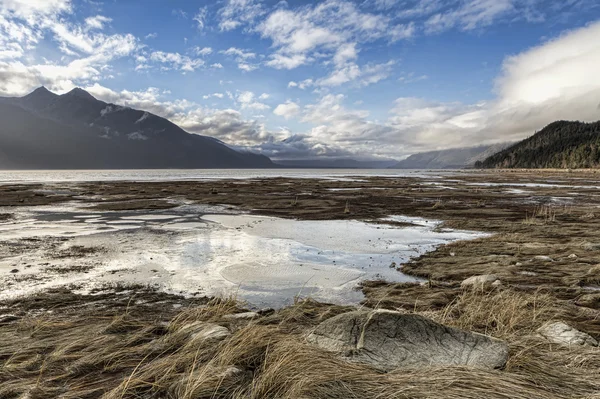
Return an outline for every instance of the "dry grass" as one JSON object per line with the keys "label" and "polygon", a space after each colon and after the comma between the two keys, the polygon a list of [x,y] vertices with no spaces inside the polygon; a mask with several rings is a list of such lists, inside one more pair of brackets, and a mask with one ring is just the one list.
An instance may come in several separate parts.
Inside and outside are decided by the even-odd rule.
{"label": "dry grass", "polygon": [[[556,218],[557,212],[555,208],[546,204],[541,206],[536,206],[532,212],[527,212],[525,217],[524,224],[547,224],[556,222]],[[565,206],[563,214],[568,214],[569,216],[572,211]]]}
{"label": "dry grass", "polygon": [[[186,308],[166,322],[147,314],[107,316],[78,313],[70,315],[29,317],[17,323],[0,326],[0,398],[101,398],[105,399],[162,398],[306,399],[329,398],[499,398],[590,398],[600,390],[600,351],[596,348],[567,348],[548,344],[535,335],[535,329],[549,320],[560,318],[563,311],[552,296],[540,293],[519,293],[508,289],[488,293],[464,291],[444,308],[420,313],[446,324],[503,338],[509,342],[511,355],[505,371],[476,370],[460,367],[427,368],[383,373],[363,365],[349,363],[304,342],[303,336],[319,322],[353,308],[323,304],[308,300],[252,320],[232,319],[224,316],[243,311],[233,299],[215,300],[203,305]],[[209,334],[216,329],[230,333],[219,336]]]}

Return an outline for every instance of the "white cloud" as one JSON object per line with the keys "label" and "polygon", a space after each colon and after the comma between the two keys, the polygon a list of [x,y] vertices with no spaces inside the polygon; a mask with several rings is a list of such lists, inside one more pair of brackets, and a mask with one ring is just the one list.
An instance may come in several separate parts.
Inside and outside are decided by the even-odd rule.
{"label": "white cloud", "polygon": [[358,52],[356,48],[356,43],[346,43],[338,48],[333,58],[333,60],[336,66],[341,66],[345,64],[349,61],[355,60],[358,56]]}
{"label": "white cloud", "polygon": [[252,0],[226,0],[224,6],[218,11],[219,19],[219,29],[222,31],[229,31],[237,28],[245,24],[253,23],[257,18],[263,15],[265,11],[260,1]]}
{"label": "white cloud", "polygon": [[0,2],[0,11],[12,13],[19,18],[30,19],[34,17],[57,15],[61,13],[70,12],[72,8],[71,0],[4,0]]}
{"label": "white cloud", "polygon": [[241,62],[239,63],[238,64],[238,68],[243,71],[248,72],[255,70],[259,67],[257,66],[252,64],[244,63],[246,62]]}
{"label": "white cloud", "polygon": [[218,69],[222,69],[223,67],[223,65],[219,63],[214,63],[210,65],[212,67],[210,68]]}
{"label": "white cloud", "polygon": [[299,114],[300,110],[300,106],[294,102],[289,100],[285,102],[287,103],[280,104],[274,109],[273,114],[284,117],[285,119],[289,119]]}
{"label": "white cloud", "polygon": [[219,51],[219,53],[229,56],[234,58],[238,64],[238,68],[243,71],[248,72],[258,69],[258,65],[249,63],[248,60],[256,58],[256,53],[238,48],[231,47],[228,49]]}
{"label": "white cloud", "polygon": [[[105,35],[100,30],[109,19],[101,16],[93,17],[79,24],[69,21],[62,15],[71,12],[71,3],[67,1],[29,1],[5,0],[0,2],[0,58],[0,94],[9,95],[18,95],[27,93],[33,88],[42,84],[53,90],[60,92],[69,90],[78,84],[85,84],[112,76],[111,71],[111,62],[119,58],[130,56],[138,50],[138,39],[128,34]],[[58,45],[58,49],[67,56],[56,60],[45,59],[41,63],[35,56],[36,45],[48,34]]]}
{"label": "white cloud", "polygon": [[187,56],[184,56],[178,53],[172,53],[160,51],[151,52],[149,59],[162,65],[161,70],[179,70],[185,72],[192,72],[206,64],[202,59],[193,59]]}
{"label": "white cloud", "polygon": [[256,57],[256,54],[250,51],[245,50],[233,47],[228,48],[230,49],[220,51],[220,53],[225,55],[237,57],[235,58],[245,60],[247,59],[251,59]]}
{"label": "white cloud", "polygon": [[85,23],[89,29],[103,29],[105,24],[111,23],[112,19],[110,18],[99,15],[95,15],[97,16],[87,18],[85,19]]}
{"label": "white cloud", "polygon": [[151,33],[150,33],[145,36],[145,39],[153,39],[158,37],[158,34],[155,32]]}
{"label": "white cloud", "polygon": [[296,82],[292,81],[288,83],[288,87],[297,87],[303,90],[314,85],[314,80],[309,78],[299,82]]}
{"label": "white cloud", "polygon": [[216,92],[218,93],[214,93],[207,95],[205,95],[204,94],[203,99],[208,99],[212,97],[221,99],[225,96],[223,95],[225,94],[221,93]]}
{"label": "white cloud", "polygon": [[263,37],[271,40],[276,51],[269,58],[266,65],[279,69],[293,69],[313,61],[318,58],[329,57],[339,66],[357,58],[358,52],[356,48],[358,43],[368,43],[380,39],[384,39],[390,42],[411,37],[415,32],[414,24],[396,24],[390,17],[380,14],[367,13],[358,8],[355,3],[343,0],[327,0],[323,2],[294,9],[278,9],[274,11],[255,28]]}
{"label": "white cloud", "polygon": [[430,15],[424,24],[425,32],[430,33],[439,33],[454,28],[466,31],[484,28],[498,22],[512,22],[516,20],[524,20],[528,22],[540,22],[545,20],[545,13],[550,10],[559,13],[564,9],[575,8],[583,8],[586,1],[556,1],[549,5],[546,1],[526,0],[479,0],[451,1],[449,7],[443,8],[447,4],[437,0],[428,0],[403,11],[405,18]]}
{"label": "white cloud", "polygon": [[582,28],[567,32],[559,37],[504,60],[502,73],[496,80],[496,98],[492,101],[468,105],[457,103],[437,103],[416,99],[398,99],[389,123],[400,130],[403,136],[411,136],[419,145],[433,147],[451,146],[455,147],[476,143],[490,143],[522,139],[556,120],[573,120],[594,121],[600,118],[600,76],[595,72],[600,62],[600,21]]}
{"label": "white cloud", "polygon": [[212,54],[213,50],[211,47],[202,47],[204,48],[198,47],[194,47],[194,49],[193,50],[196,55],[201,56],[206,56]]}
{"label": "white cloud", "polygon": [[289,56],[280,54],[272,54],[270,60],[265,63],[268,66],[272,67],[276,69],[293,69],[306,63],[310,60],[304,54],[297,54]]}
{"label": "white cloud", "polygon": [[193,19],[197,24],[197,26],[198,30],[202,30],[205,28],[206,18],[208,14],[208,8],[209,7],[205,6],[200,8],[196,14],[194,15]]}
{"label": "white cloud", "polygon": [[241,91],[237,96],[236,100],[240,105],[242,109],[246,109],[261,110],[270,109],[269,106],[256,100],[255,94],[250,91]]}
{"label": "white cloud", "polygon": [[304,89],[311,86],[330,87],[336,87],[347,83],[351,83],[357,86],[362,87],[376,83],[388,77],[391,73],[395,63],[393,60],[386,63],[376,64],[368,64],[360,66],[352,62],[339,65],[327,77],[316,80],[308,79],[299,83],[294,82],[299,88]]}
{"label": "white cloud", "polygon": [[270,96],[268,93],[263,93],[258,97],[260,101],[261,100],[265,100],[271,97]]}

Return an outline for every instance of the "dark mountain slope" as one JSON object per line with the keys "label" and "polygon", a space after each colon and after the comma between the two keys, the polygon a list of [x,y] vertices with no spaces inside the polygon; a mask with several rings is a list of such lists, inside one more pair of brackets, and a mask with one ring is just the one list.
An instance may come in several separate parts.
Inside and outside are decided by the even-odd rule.
{"label": "dark mountain slope", "polygon": [[[19,98],[2,98],[0,103],[3,107],[2,124],[0,128],[0,166],[18,168],[50,168],[60,164],[62,168],[258,168],[274,166],[268,158],[260,155],[235,151],[219,141],[209,137],[187,133],[176,125],[165,119],[150,113],[100,101],[81,89],[75,89],[59,97],[42,87],[26,96]],[[7,156],[6,148],[13,148],[16,153]],[[54,160],[55,154],[62,154],[63,160]],[[38,155],[36,159],[28,155],[29,151]],[[40,139],[45,145],[39,149]]]}
{"label": "dark mountain slope", "polygon": [[532,136],[510,147],[491,156],[475,165],[480,168],[593,168],[600,167],[600,122],[590,123],[563,121],[557,121],[547,126]]}
{"label": "dark mountain slope", "polygon": [[84,131],[43,118],[16,105],[0,102],[0,168],[6,169],[25,168],[37,169],[52,168],[109,168],[115,155],[111,153],[110,143],[100,137],[93,131]]}

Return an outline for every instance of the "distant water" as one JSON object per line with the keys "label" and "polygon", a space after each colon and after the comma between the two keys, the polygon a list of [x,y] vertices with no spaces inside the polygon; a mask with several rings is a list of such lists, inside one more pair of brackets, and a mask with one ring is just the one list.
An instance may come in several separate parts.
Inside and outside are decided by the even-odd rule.
{"label": "distant water", "polygon": [[383,169],[191,169],[166,169],[152,170],[146,169],[144,170],[30,170],[22,171],[8,170],[0,171],[0,183],[53,182],[82,182],[105,181],[174,181],[220,179],[248,179],[281,177],[296,178],[318,178],[342,181],[352,181],[354,177],[384,176],[389,177],[433,177],[452,174],[452,171],[444,170],[405,170]]}

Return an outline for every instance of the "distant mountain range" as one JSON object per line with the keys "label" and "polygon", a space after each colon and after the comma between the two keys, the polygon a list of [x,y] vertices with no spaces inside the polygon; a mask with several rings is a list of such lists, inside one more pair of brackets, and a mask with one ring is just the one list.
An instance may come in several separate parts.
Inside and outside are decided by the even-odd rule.
{"label": "distant mountain range", "polygon": [[475,167],[482,168],[595,168],[600,167],[600,122],[590,123],[558,121],[547,126],[532,136],[482,160],[476,163]]}
{"label": "distant mountain range", "polygon": [[188,133],[168,120],[150,113],[100,101],[84,90],[77,88],[63,95],[57,95],[42,87],[23,97],[0,98],[0,169],[74,169],[181,168],[266,168],[275,166],[268,157],[236,151],[214,138]]}
{"label": "distant mountain range", "polygon": [[510,143],[500,143],[502,144],[484,145],[473,147],[458,148],[443,150],[426,152],[414,154],[403,160],[389,167],[392,169],[460,169],[473,166],[478,161],[482,160],[495,153],[507,147]]}
{"label": "distant mountain range", "polygon": [[359,169],[385,169],[398,162],[392,159],[382,160],[369,160],[363,161],[351,159],[334,159],[332,160],[276,160],[273,162],[280,166],[291,168],[336,168]]}

